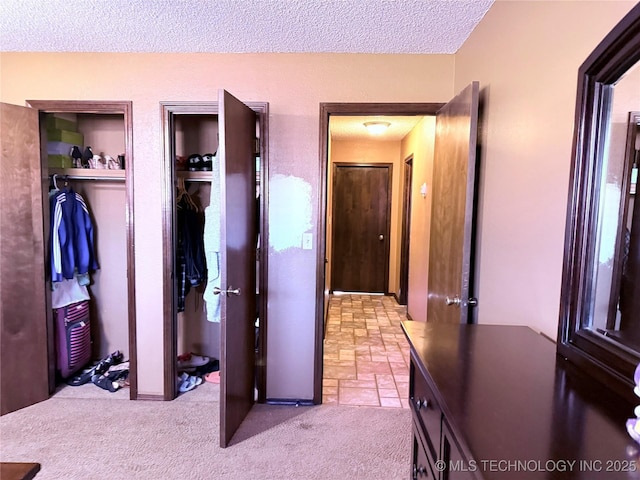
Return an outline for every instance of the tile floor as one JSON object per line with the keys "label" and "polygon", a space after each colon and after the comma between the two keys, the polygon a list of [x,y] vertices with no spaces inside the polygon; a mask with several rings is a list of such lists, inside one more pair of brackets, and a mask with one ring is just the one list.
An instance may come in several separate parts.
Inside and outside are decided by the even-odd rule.
{"label": "tile floor", "polygon": [[400,326],[400,322],[406,319],[406,307],[399,305],[392,296],[351,294],[331,295],[324,346],[323,404],[393,407],[398,408],[408,408],[409,358],[409,346]]}

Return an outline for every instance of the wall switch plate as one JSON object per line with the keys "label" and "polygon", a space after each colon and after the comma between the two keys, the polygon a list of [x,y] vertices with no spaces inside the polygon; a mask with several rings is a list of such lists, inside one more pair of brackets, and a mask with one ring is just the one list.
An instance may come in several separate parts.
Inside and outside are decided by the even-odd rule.
{"label": "wall switch plate", "polygon": [[302,249],[308,250],[312,249],[312,238],[313,240],[312,233],[303,233],[302,238]]}

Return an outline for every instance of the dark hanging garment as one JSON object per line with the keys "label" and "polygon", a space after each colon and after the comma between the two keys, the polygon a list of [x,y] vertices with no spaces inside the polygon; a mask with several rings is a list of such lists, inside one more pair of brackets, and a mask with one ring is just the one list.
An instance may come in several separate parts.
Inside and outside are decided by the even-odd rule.
{"label": "dark hanging garment", "polygon": [[176,256],[178,301],[177,308],[178,312],[184,311],[186,297],[192,287],[198,286],[206,281],[206,260],[204,250],[203,232],[204,228],[204,214],[193,207],[192,203],[183,196],[178,202],[177,209],[177,243]]}

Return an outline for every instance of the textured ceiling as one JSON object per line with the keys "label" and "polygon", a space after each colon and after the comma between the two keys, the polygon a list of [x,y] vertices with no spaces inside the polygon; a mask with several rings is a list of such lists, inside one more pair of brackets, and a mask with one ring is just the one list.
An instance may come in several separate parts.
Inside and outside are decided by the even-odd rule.
{"label": "textured ceiling", "polygon": [[452,54],[457,51],[495,0],[137,0],[1,0],[0,5],[0,51],[160,52],[201,52],[234,53],[295,52]]}

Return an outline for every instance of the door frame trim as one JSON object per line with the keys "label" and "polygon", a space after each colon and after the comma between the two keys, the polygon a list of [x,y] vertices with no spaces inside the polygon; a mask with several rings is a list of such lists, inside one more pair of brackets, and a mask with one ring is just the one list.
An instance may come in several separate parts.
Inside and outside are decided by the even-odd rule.
{"label": "door frame trim", "polygon": [[[195,101],[176,102],[160,102],[164,152],[162,166],[164,177],[162,196],[163,234],[163,367],[164,378],[163,400],[170,401],[178,396],[178,387],[175,380],[177,374],[177,325],[175,314],[173,282],[173,270],[166,265],[173,265],[173,252],[174,244],[172,224],[173,220],[173,204],[175,180],[170,138],[170,123],[173,114],[203,114],[218,115],[218,101],[199,102]],[[268,203],[263,200],[268,198],[269,161],[268,152],[269,139],[268,131],[269,104],[265,102],[242,102],[256,113],[259,122],[260,144],[260,192],[261,200],[259,204],[260,228],[260,241],[257,256],[260,267],[257,279],[259,287],[258,309],[260,323],[255,367],[258,396],[257,403],[266,403],[267,318],[268,268]]]}
{"label": "door frame trim", "polygon": [[446,103],[319,103],[319,171],[317,224],[316,285],[315,342],[313,400],[314,404],[322,404],[323,349],[325,312],[326,279],[325,265],[326,251],[327,182],[328,164],[329,119],[331,115],[397,115],[401,116],[420,115],[434,115]]}

